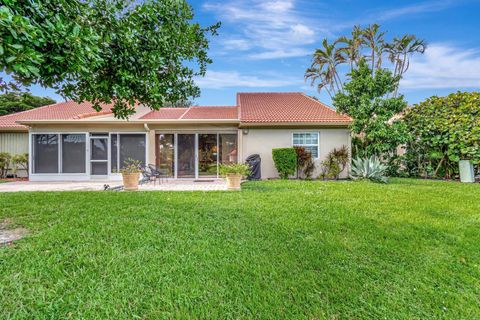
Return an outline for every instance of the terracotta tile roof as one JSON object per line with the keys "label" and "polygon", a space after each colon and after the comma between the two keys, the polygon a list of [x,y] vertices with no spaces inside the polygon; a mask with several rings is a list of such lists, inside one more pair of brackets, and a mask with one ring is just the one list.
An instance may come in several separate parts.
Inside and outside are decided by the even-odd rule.
{"label": "terracotta tile roof", "polygon": [[238,108],[235,106],[194,106],[189,108],[163,108],[159,110],[152,111],[141,117],[140,119],[147,119],[154,120],[152,119],[164,120],[169,119],[173,120],[178,119],[178,120],[187,119],[210,119],[229,120],[233,120],[238,119]]}
{"label": "terracotta tile roof", "polygon": [[[154,111],[150,111],[138,119],[153,120],[211,119],[238,120],[242,123],[339,123],[348,124],[351,120],[348,116],[342,115],[326,105],[301,93],[293,92],[289,93],[237,93],[237,106],[196,106],[188,108],[164,108]],[[26,128],[15,121],[28,120],[70,120],[83,119],[100,115],[111,114],[111,105],[104,105],[101,111],[97,112],[92,109],[92,104],[88,102],[78,104],[72,101],[68,101],[0,117],[0,129],[9,130],[26,130]]]}
{"label": "terracotta tile roof", "polygon": [[15,122],[21,120],[60,120],[77,119],[111,113],[110,111],[111,105],[103,105],[101,111],[97,113],[92,107],[91,102],[84,102],[80,104],[73,101],[67,101],[41,107],[0,117],[0,128],[26,130],[26,127]]}
{"label": "terracotta tile roof", "polygon": [[339,114],[333,109],[322,103],[299,92],[293,92],[287,93],[282,92],[278,93],[237,93],[237,104],[240,109],[240,121],[246,123],[282,123],[299,122],[303,123],[314,122],[335,122],[348,123],[352,120],[348,116]]}
{"label": "terracotta tile roof", "polygon": [[178,119],[186,112],[188,108],[160,108],[162,109],[152,111],[148,113],[141,117],[139,118],[142,119]]}
{"label": "terracotta tile roof", "polygon": [[238,119],[238,108],[235,106],[202,106],[200,107],[193,107],[189,108],[187,112],[182,116],[182,119],[224,119],[233,120]]}

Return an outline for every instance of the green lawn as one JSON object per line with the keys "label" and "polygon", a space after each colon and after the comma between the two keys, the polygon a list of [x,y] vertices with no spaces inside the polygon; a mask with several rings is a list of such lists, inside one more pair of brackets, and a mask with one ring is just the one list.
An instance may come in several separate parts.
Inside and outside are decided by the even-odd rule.
{"label": "green lawn", "polygon": [[323,182],[277,181],[246,183],[242,192],[85,192],[0,194],[0,220],[7,218],[15,224],[29,228],[31,235],[12,246],[0,248],[0,318],[59,319],[67,317],[90,319],[155,319],[170,318],[239,319],[480,319],[480,185],[411,180],[394,180],[387,185],[358,182]]}

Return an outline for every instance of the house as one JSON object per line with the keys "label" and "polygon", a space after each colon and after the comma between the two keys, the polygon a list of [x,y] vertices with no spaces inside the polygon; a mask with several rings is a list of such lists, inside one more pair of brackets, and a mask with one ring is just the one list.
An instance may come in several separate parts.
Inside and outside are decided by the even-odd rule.
{"label": "house", "polygon": [[338,113],[326,105],[301,93],[238,93],[236,106],[196,106],[188,108],[163,108],[155,111],[141,105],[136,106],[136,113],[127,120],[116,119],[110,110],[111,106],[105,104],[100,112],[94,111],[90,103],[63,102],[27,111],[0,117],[0,152],[6,151],[11,153],[28,152],[30,156],[30,181],[75,181],[95,179],[120,179],[119,170],[126,159],[130,158],[157,165],[175,179],[218,178],[218,165],[223,163],[242,162],[251,154],[260,154],[262,179],[278,177],[272,158],[272,148],[302,146],[311,151],[317,165],[317,175],[320,162],[332,149],[351,144],[349,125],[352,119]]}

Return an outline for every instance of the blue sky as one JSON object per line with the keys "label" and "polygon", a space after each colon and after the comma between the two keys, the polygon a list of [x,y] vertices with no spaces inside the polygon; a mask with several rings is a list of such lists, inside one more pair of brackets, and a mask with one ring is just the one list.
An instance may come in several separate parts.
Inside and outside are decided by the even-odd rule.
{"label": "blue sky", "polygon": [[[197,80],[203,93],[195,102],[200,105],[234,105],[236,92],[255,91],[300,91],[317,96],[323,101],[331,103],[326,93],[319,94],[303,80],[304,71],[309,66],[311,55],[323,38],[334,39],[341,35],[347,35],[355,24],[365,25],[375,23],[381,24],[383,30],[388,32],[388,38],[405,34],[413,34],[427,41],[428,47],[425,55],[413,57],[410,68],[402,82],[401,90],[409,103],[416,103],[432,95],[443,95],[460,90],[479,90],[480,83],[480,1],[444,0],[418,2],[410,1],[361,1],[347,0],[333,1],[279,0],[258,1],[246,0],[190,0],[196,15],[195,19],[205,26],[221,20],[219,36],[212,38],[210,56],[214,62],[209,67],[206,77]],[[39,95],[48,95],[58,100],[63,99],[48,89],[33,87],[32,92]]]}

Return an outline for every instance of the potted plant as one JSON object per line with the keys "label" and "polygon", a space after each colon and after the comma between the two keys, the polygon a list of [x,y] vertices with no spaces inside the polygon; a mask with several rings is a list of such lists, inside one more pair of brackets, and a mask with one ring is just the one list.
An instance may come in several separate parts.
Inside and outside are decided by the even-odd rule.
{"label": "potted plant", "polygon": [[220,165],[220,174],[226,177],[227,184],[227,188],[231,190],[237,190],[241,189],[241,180],[243,176],[248,176],[250,173],[250,167],[245,164],[226,164],[224,165]]}
{"label": "potted plant", "polygon": [[141,171],[141,162],[130,158],[124,162],[124,166],[120,170],[122,177],[124,186],[124,190],[129,191],[134,191],[138,190],[139,179]]}

